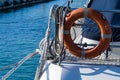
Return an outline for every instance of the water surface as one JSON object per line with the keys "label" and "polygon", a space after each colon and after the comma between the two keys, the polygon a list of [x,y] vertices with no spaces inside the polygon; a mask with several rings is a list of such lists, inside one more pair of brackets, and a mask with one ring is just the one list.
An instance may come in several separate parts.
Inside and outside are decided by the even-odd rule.
{"label": "water surface", "polygon": [[[53,4],[64,5],[66,4],[67,0],[55,0],[50,2],[38,4],[26,7],[19,8],[15,9],[11,9],[6,11],[1,11],[0,14],[0,69],[4,66],[6,66],[14,63],[17,62],[28,54],[29,54],[35,51],[38,47],[38,45],[41,39],[44,38],[45,33],[47,26],[49,12],[50,8]],[[33,80],[34,78],[36,69],[38,62],[40,56],[38,55],[25,62],[17,71],[16,71],[6,80]],[[79,2],[73,4],[73,6],[84,6],[81,4],[85,3],[84,0],[74,0]],[[4,70],[0,70],[0,78],[8,72],[11,68]]]}

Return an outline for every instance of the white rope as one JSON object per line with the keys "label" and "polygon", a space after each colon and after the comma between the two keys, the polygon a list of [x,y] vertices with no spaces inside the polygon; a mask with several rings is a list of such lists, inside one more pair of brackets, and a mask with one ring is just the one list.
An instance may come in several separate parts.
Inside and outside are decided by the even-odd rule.
{"label": "white rope", "polygon": [[[53,6],[50,10],[49,18],[48,23],[48,27],[46,31],[46,34],[44,39],[41,43],[43,42],[42,53],[41,57],[39,61],[39,64],[37,68],[36,73],[34,80],[39,80],[41,76],[43,73],[43,68],[45,64],[47,57],[46,59],[47,55],[47,54],[49,46],[50,39],[51,27],[52,19],[53,11],[54,11],[56,7],[59,7],[57,5],[53,5]],[[40,48],[41,50],[41,45],[39,46]]]}
{"label": "white rope", "polygon": [[15,67],[12,68],[7,74],[3,76],[0,80],[5,80],[15,71],[26,61],[37,54],[38,54],[38,52],[34,52],[34,53],[29,54],[18,62]]}

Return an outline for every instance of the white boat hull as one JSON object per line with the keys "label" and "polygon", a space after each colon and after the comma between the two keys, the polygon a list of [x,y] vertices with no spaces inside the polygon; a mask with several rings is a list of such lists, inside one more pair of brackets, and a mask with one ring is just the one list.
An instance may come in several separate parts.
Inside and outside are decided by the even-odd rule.
{"label": "white boat hull", "polygon": [[61,66],[59,66],[55,64],[51,63],[47,63],[45,67],[45,70],[40,80],[95,80],[93,79],[98,80],[119,80],[120,78],[120,67],[114,66],[97,65],[82,65],[78,64],[66,63],[62,63]]}

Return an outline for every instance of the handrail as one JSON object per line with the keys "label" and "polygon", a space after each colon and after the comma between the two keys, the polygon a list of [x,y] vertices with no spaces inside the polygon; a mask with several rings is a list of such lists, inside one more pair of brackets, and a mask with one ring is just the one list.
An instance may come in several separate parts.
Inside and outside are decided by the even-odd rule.
{"label": "handrail", "polygon": [[[75,45],[79,45],[82,46],[80,45],[85,46],[83,45],[90,46],[96,46],[98,44],[77,44]],[[109,47],[113,47],[120,48],[120,45],[118,45],[110,44]]]}
{"label": "handrail", "polygon": [[120,13],[120,10],[99,10],[95,9],[98,11],[103,12],[111,12],[116,13]]}
{"label": "handrail", "polygon": [[120,28],[120,25],[110,25],[114,28]]}

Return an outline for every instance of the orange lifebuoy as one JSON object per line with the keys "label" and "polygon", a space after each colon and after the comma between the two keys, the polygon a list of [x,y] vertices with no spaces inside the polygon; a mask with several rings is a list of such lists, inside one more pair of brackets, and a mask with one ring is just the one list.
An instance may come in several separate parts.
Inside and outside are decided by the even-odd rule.
{"label": "orange lifebuoy", "polygon": [[68,16],[67,15],[65,19],[64,32],[65,32],[64,35],[64,45],[70,52],[71,53],[76,56],[81,57],[87,58],[91,58],[95,57],[99,55],[104,51],[106,50],[109,45],[109,44],[111,40],[111,35],[112,31],[111,33],[111,28],[106,18],[99,12],[90,8],[87,9],[87,17],[91,19],[96,22],[100,29],[101,33],[101,38],[99,42],[95,47],[88,49],[83,50],[83,49],[79,47],[75,44],[74,43],[71,37],[70,30],[75,21],[81,18],[83,18],[85,13],[84,14],[85,9],[84,8],[81,8],[74,10],[70,12]]}

